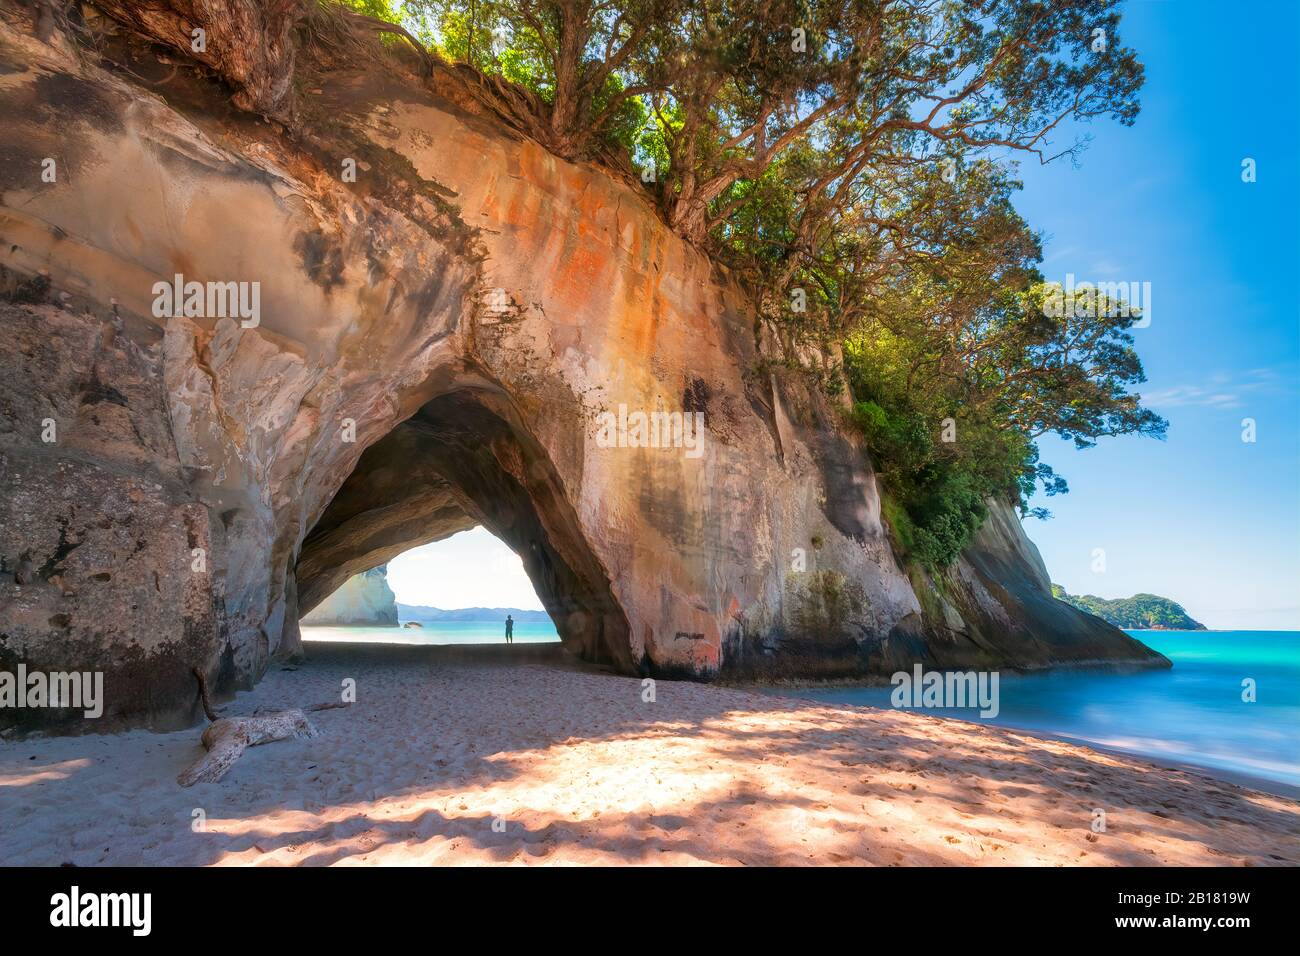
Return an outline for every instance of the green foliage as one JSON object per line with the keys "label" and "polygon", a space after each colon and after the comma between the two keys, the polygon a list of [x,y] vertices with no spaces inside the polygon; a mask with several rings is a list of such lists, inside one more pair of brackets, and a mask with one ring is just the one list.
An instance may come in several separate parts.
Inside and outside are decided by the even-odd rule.
{"label": "green foliage", "polygon": [[[973,453],[961,456],[939,452],[923,417],[896,397],[881,393],[876,398],[854,404],[853,418],[865,436],[889,494],[884,515],[907,554],[933,572],[949,565],[967,544],[986,516],[985,498],[1005,495],[1015,458],[1006,449],[995,446],[981,456]],[[889,402],[892,409],[887,411],[879,401]]]}
{"label": "green foliage", "polygon": [[910,513],[915,524],[916,558],[928,567],[943,567],[951,563],[966,546],[985,518],[985,491],[978,485],[976,476],[951,468],[942,470],[915,495]]}
{"label": "green foliage", "polygon": [[386,21],[390,23],[398,24],[402,22],[400,13],[393,0],[337,0],[344,6],[354,11]]}
{"label": "green foliage", "polygon": [[914,525],[908,511],[887,487],[882,490],[881,501],[882,516],[891,531],[895,541],[905,554],[910,555],[916,553],[916,538]]}
{"label": "green foliage", "polygon": [[1128,330],[1138,318],[1109,300],[1051,306],[1059,291],[1041,282],[1038,241],[1010,205],[1015,183],[990,163],[966,168],[963,189],[931,181],[917,197],[927,207],[908,233],[926,237],[927,250],[873,295],[853,294],[844,347],[845,369],[856,402],[852,410],[883,479],[913,524],[914,556],[933,571],[950,563],[980,526],[986,498],[1018,500],[1027,513],[1046,518],[1047,510],[1026,505],[1037,486],[1050,496],[1068,491],[1065,481],[1040,459],[1036,439],[1049,431],[1086,448],[1102,436],[1135,433],[1161,437],[1167,424],[1128,390],[1145,379]]}
{"label": "green foliage", "polygon": [[547,88],[545,67],[536,57],[531,37],[520,35],[509,46],[499,50],[504,57],[498,55],[500,23],[493,4],[470,5],[457,3],[407,3],[407,7],[421,11],[421,24],[437,38],[437,48],[444,58],[451,61],[469,63],[485,73],[504,73],[508,79],[543,94]]}
{"label": "green foliage", "polygon": [[[630,155],[635,155],[647,137],[653,137],[653,131],[647,131],[648,111],[643,103],[637,98],[622,98],[625,88],[622,78],[615,74],[611,74],[605,78],[603,86],[593,99],[592,108],[599,115],[610,107],[614,108],[606,121],[605,135],[607,139],[623,149]],[[653,150],[653,144],[645,144]]]}
{"label": "green foliage", "polygon": [[[1025,508],[1036,486],[1050,496],[1068,491],[1065,481],[1039,459],[1035,438],[1051,431],[1085,448],[1101,436],[1134,433],[1162,436],[1166,423],[1141,406],[1126,386],[1142,379],[1142,368],[1130,346],[1125,324],[1112,318],[1046,317],[1023,306],[1038,299],[1039,287],[1026,276],[1024,293],[1007,297],[1005,286],[993,288],[989,280],[955,281],[959,268],[948,273],[943,299],[932,304],[913,287],[899,287],[878,301],[844,346],[845,368],[855,401],[851,416],[863,434],[885,485],[893,492],[915,526],[913,555],[932,570],[949,564],[979,527],[985,498],[1016,499]],[[956,304],[966,299],[980,303],[978,310],[965,316]],[[1045,518],[1041,507],[1030,513]]]}
{"label": "green foliage", "polygon": [[[436,44],[444,55],[533,90],[542,106],[528,130],[565,158],[597,155],[606,144],[621,144],[635,162],[642,150],[663,152],[657,168],[666,218],[693,241],[722,240],[746,197],[731,190],[739,184],[759,182],[778,162],[795,194],[784,253],[806,263],[817,259],[820,226],[854,218],[852,207],[871,198],[854,187],[907,172],[911,164],[993,147],[1020,150],[1046,160],[1045,137],[1065,121],[1110,116],[1127,125],[1135,118],[1143,68],[1119,38],[1118,0],[985,0],[978,4],[904,0],[619,0],[402,0],[399,13],[409,30]],[[651,122],[654,144],[644,147],[628,123],[638,111]],[[1101,28],[1108,39],[1104,56],[1090,49],[1094,30]],[[382,0],[350,0],[351,5],[396,8]],[[1084,145],[1078,140],[1061,152],[1074,154]]]}
{"label": "green foliage", "polygon": [[1104,599],[1091,595],[1071,596],[1060,585],[1052,584],[1053,596],[1086,612],[1102,618],[1117,627],[1128,629],[1204,630],[1205,626],[1191,618],[1179,604],[1167,598],[1141,592],[1128,598]]}

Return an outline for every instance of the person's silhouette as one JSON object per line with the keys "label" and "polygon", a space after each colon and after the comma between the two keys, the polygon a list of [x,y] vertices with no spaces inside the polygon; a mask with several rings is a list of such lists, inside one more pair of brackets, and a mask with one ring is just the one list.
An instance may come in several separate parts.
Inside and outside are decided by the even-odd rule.
{"label": "person's silhouette", "polygon": [[505,638],[507,643],[510,644],[513,642],[513,619],[508,613],[505,624]]}

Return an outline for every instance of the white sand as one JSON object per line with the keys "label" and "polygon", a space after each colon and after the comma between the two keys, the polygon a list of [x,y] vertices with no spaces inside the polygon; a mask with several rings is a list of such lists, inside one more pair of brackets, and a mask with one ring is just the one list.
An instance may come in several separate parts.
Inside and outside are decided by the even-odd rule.
{"label": "white sand", "polygon": [[[251,748],[222,782],[180,789],[175,775],[200,754],[200,728],[168,734],[132,733],[0,742],[0,864],[471,864],[475,863],[828,864],[1300,864],[1300,803],[1129,758],[1001,729],[893,712],[823,705],[688,683],[658,681],[656,702],[643,703],[641,682],[551,663],[500,663],[507,648],[488,648],[459,661],[438,649],[318,648],[295,671],[273,669],[256,689],[223,709],[230,715],[335,700],[344,677],[357,680],[358,704],[311,715],[323,736]],[[1106,833],[1092,833],[1093,808],[1106,810]],[[533,648],[515,656],[540,660],[559,653]],[[206,815],[206,830],[191,829],[196,808]]]}

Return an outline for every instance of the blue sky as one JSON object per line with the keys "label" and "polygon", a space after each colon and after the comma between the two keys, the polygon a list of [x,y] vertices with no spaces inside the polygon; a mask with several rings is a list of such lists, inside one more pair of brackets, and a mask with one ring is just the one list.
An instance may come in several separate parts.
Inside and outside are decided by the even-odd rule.
{"label": "blue sky", "polygon": [[[1130,437],[1109,439],[1082,453],[1052,437],[1041,441],[1043,457],[1069,480],[1070,494],[1034,501],[1053,510],[1053,519],[1025,523],[1056,581],[1072,592],[1117,597],[1144,591],[1167,595],[1212,628],[1300,629],[1300,311],[1294,290],[1300,267],[1300,155],[1296,112],[1300,95],[1300,4],[1289,0],[1238,7],[1192,0],[1136,0],[1125,8],[1122,41],[1138,50],[1147,72],[1141,114],[1131,129],[1101,120],[1082,130],[1095,137],[1075,168],[1067,158],[1041,168],[1034,159],[1020,165],[1025,187],[1016,206],[1046,238],[1043,269],[1048,280],[1151,282],[1150,327],[1134,331],[1150,380],[1140,391],[1171,422],[1167,441]],[[485,531],[479,529],[404,555],[390,565],[390,580],[401,601],[451,607],[482,605],[540,607],[517,558]],[[1257,182],[1242,183],[1242,159],[1257,162]],[[1243,418],[1256,421],[1257,442],[1241,441]],[[1105,551],[1105,572],[1093,571],[1095,548]]]}
{"label": "blue sky", "polygon": [[407,551],[389,563],[387,577],[399,603],[439,607],[447,609],[470,607],[509,607],[537,610],[543,609],[518,556],[484,528],[478,527],[449,538]]}
{"label": "blue sky", "polygon": [[[1070,481],[1070,494],[1034,501],[1053,510],[1052,520],[1025,522],[1054,579],[1070,591],[1114,597],[1145,591],[1170,596],[1211,628],[1300,629],[1300,311],[1295,294],[1300,262],[1300,206],[1297,104],[1300,100],[1300,5],[1291,1],[1236,7],[1213,3],[1137,0],[1126,5],[1121,33],[1147,67],[1141,114],[1130,129],[1105,120],[1092,124],[1093,141],[1074,169],[1067,159],[1042,168],[1035,160],[1020,165],[1025,187],[1016,204],[1027,220],[1046,235],[1043,270],[1048,280],[1149,281],[1152,287],[1151,327],[1133,332],[1150,381],[1140,389],[1148,404],[1171,421],[1167,441],[1117,437],[1081,453],[1054,438],[1041,442],[1043,457]],[[1242,418],[1256,419],[1257,442],[1242,442]],[[1257,182],[1242,183],[1242,159],[1257,162]],[[1094,548],[1105,550],[1105,572],[1092,571]]]}

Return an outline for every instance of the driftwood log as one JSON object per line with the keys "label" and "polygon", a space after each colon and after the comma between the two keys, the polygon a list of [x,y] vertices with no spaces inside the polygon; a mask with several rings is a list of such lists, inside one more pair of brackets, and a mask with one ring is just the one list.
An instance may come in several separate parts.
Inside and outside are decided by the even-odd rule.
{"label": "driftwood log", "polygon": [[[207,752],[178,776],[177,781],[184,788],[199,782],[215,782],[220,780],[248,747],[293,738],[302,739],[316,737],[318,732],[301,708],[241,717],[220,717],[211,706],[205,678],[198,669],[194,669],[205,714],[211,722],[202,735],[201,741]],[[347,705],[340,703],[327,703],[308,708],[313,712]]]}
{"label": "driftwood log", "polygon": [[292,738],[311,738],[318,733],[301,709],[293,709],[264,716],[221,718],[210,724],[201,738],[207,753],[178,776],[178,784],[187,788],[198,782],[215,782],[221,779],[247,747]]}

